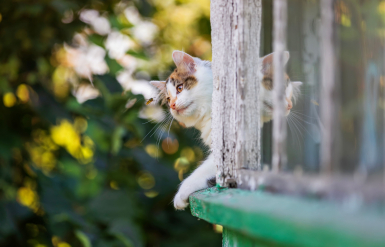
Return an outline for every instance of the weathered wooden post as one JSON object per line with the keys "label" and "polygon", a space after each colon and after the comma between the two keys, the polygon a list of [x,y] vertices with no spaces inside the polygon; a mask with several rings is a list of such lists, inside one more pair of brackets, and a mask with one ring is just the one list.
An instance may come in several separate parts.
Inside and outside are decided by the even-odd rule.
{"label": "weathered wooden post", "polygon": [[333,159],[334,141],[337,127],[335,118],[338,107],[336,99],[335,66],[335,57],[333,37],[334,31],[333,18],[334,14],[333,9],[333,0],[322,0],[321,3],[321,71],[322,76],[321,81],[322,85],[321,94],[321,120],[324,127],[324,133],[322,133],[322,138],[320,155],[321,159],[321,171],[325,174],[331,175],[333,164]]}
{"label": "weathered wooden post", "polygon": [[260,140],[259,93],[259,77],[258,68],[262,12],[261,0],[211,0],[211,15],[213,58],[212,65],[214,81],[212,124],[213,153],[217,164],[217,183],[226,187],[237,180],[237,171],[242,168],[255,169],[260,168]]}
{"label": "weathered wooden post", "polygon": [[274,172],[277,172],[283,168],[287,162],[286,145],[287,127],[285,113],[285,92],[286,86],[284,73],[285,65],[286,36],[287,22],[287,0],[274,0],[273,14],[274,20],[274,25],[273,29],[274,39],[273,47],[274,51],[273,63],[274,69],[273,98],[273,147],[272,168]]}

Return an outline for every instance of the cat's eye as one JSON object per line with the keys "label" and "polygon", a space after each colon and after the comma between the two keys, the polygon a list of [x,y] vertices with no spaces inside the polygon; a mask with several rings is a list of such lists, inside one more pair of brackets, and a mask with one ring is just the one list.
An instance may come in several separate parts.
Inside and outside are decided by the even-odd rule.
{"label": "cat's eye", "polygon": [[170,97],[167,97],[167,100],[169,104],[170,102]]}
{"label": "cat's eye", "polygon": [[177,86],[177,93],[179,93],[183,91],[183,84],[181,84]]}

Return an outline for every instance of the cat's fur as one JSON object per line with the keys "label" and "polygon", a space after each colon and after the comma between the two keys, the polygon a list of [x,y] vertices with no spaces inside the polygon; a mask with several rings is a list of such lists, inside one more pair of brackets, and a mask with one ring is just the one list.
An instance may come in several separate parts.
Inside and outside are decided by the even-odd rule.
{"label": "cat's fur", "polygon": [[[167,103],[170,108],[171,114],[178,122],[186,127],[194,127],[200,130],[202,140],[206,145],[211,146],[211,109],[213,86],[213,79],[211,67],[211,63],[191,56],[181,51],[174,51],[172,55],[174,61],[177,67],[171,75],[164,81],[151,81],[150,83],[161,91],[159,95],[163,103]],[[212,153],[206,160],[188,177],[182,182],[178,191],[174,199],[174,207],[177,209],[184,209],[188,204],[188,198],[191,193],[208,187],[208,180],[216,176],[216,168]],[[272,106],[273,70],[272,63],[274,54],[270,54],[260,59],[259,69],[262,80],[260,89],[261,111],[261,123],[272,120]],[[286,115],[288,115],[293,104],[292,102],[298,94],[301,82],[291,82],[286,74],[286,106],[287,110]],[[285,64],[289,59],[289,53],[285,51]]]}

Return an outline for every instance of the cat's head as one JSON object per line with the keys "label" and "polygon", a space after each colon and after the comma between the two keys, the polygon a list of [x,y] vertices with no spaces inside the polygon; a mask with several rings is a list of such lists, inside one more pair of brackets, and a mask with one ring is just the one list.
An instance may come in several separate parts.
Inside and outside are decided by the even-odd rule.
{"label": "cat's head", "polygon": [[[260,92],[260,96],[262,100],[261,111],[261,116],[264,123],[272,119],[273,107],[273,96],[274,74],[273,60],[274,52],[264,57],[260,58],[260,68],[262,81],[261,82]],[[285,72],[285,98],[286,116],[289,115],[294,103],[300,92],[300,87],[303,83],[299,81],[291,81],[288,75]],[[286,65],[290,57],[290,53],[286,51],[284,54],[284,64]]]}
{"label": "cat's head", "polygon": [[162,104],[167,103],[170,109],[171,114],[179,121],[184,123],[189,126],[192,126],[199,116],[211,113],[212,90],[212,78],[211,63],[189,55],[181,51],[174,51],[172,55],[176,68],[165,81],[151,81],[150,83],[161,91],[159,97],[162,101]]}

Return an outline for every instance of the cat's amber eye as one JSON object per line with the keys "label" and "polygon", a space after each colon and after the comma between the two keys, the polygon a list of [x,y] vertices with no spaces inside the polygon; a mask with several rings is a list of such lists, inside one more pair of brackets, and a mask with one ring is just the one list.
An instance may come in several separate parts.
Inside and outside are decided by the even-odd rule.
{"label": "cat's amber eye", "polygon": [[170,102],[170,97],[167,97],[167,100],[169,104]]}
{"label": "cat's amber eye", "polygon": [[177,87],[177,93],[179,93],[183,91],[183,84],[179,85]]}

